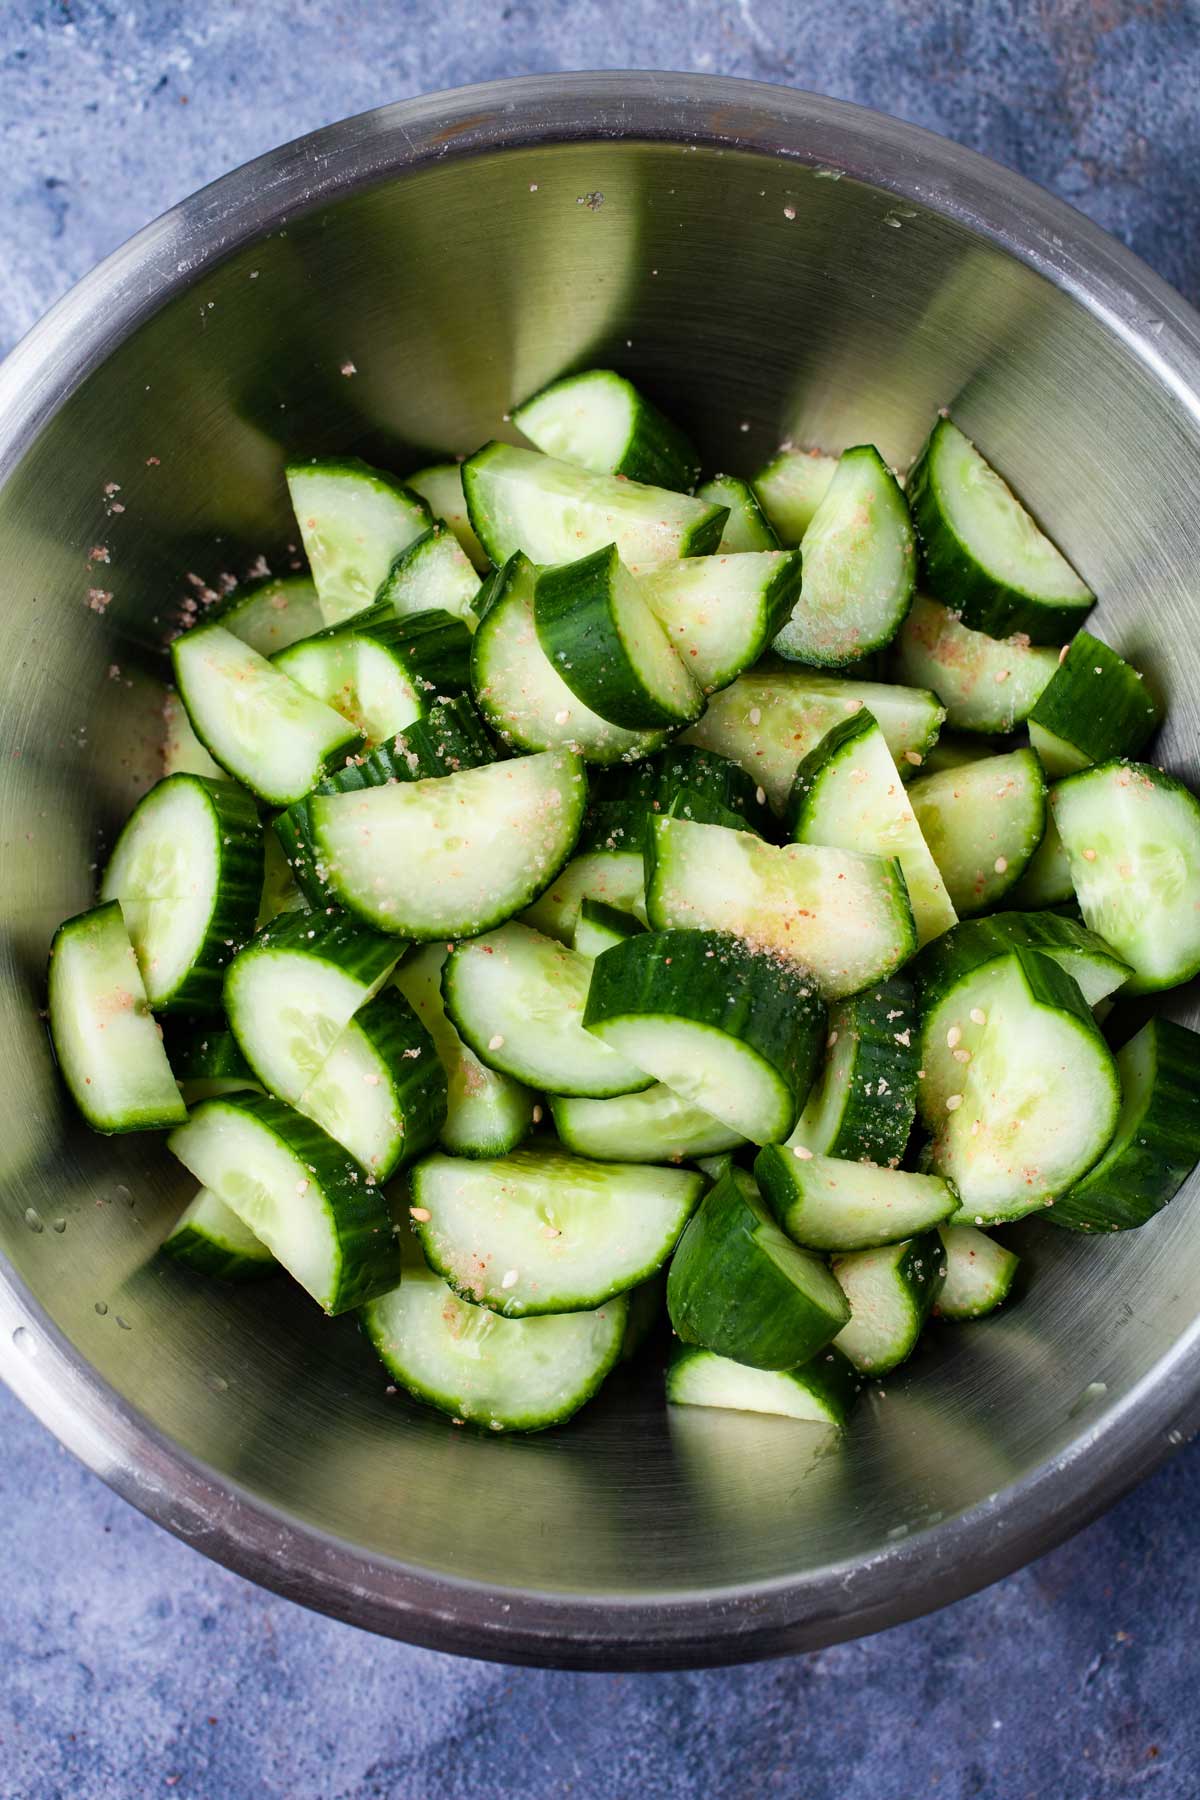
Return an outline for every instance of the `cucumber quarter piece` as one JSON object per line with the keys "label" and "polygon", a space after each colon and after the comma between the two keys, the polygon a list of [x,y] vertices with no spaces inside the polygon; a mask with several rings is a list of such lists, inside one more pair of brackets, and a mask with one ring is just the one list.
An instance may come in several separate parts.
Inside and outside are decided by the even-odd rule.
{"label": "cucumber quarter piece", "polygon": [[1113,1139],[1099,1160],[1072,1188],[1058,1198],[1047,1216],[1053,1224],[1083,1231],[1128,1229],[1143,1224],[1172,1199],[1200,1158],[1200,1035],[1174,1022],[1160,1018],[1150,1020],[1115,1056],[1121,1084],[1121,1110]]}
{"label": "cucumber quarter piece", "polygon": [[696,719],[704,708],[703,690],[620,560],[614,543],[571,563],[541,571],[535,583],[534,616],[539,644],[576,698],[602,717],[633,731],[675,729]]}
{"label": "cucumber quarter piece", "polygon": [[689,558],[663,566],[641,577],[637,588],[665,631],[674,651],[706,694],[725,687],[763,655],[798,601],[801,585],[801,554],[797,551],[763,550]]}
{"label": "cucumber quarter piece", "polygon": [[715,505],[727,507],[729,515],[715,553],[724,555],[778,550],[781,546],[779,536],[765,514],[752,485],[738,477],[719,474],[697,488],[697,497]]}
{"label": "cucumber quarter piece", "polygon": [[397,554],[375,595],[376,603],[386,604],[397,618],[436,609],[447,611],[473,629],[476,616],[473,605],[480,591],[480,577],[450,526],[440,520]]}
{"label": "cucumber quarter piece", "polygon": [[265,658],[271,657],[291,644],[320,630],[324,623],[315,584],[307,574],[279,578],[271,577],[242,592],[235,592],[211,622],[218,623]]}
{"label": "cucumber quarter piece", "polygon": [[838,467],[838,458],[815,450],[802,450],[786,444],[752,481],[753,490],[770,524],[783,545],[799,545],[829,489]]}
{"label": "cucumber quarter piece", "polygon": [[1022,636],[998,639],[970,628],[948,607],[918,594],[895,642],[894,667],[899,680],[933,690],[946,708],[947,723],[952,730],[1005,735],[1027,719],[1060,665],[1057,647],[1034,645]]}
{"label": "cucumber quarter piece", "polygon": [[264,1086],[278,1098],[295,1106],[322,1070],[332,1050],[358,1009],[371,999],[390,975],[403,946],[345,916],[318,911],[285,915],[256,934],[233,960],[225,974],[224,1003],[230,1025],[245,1059]]}
{"label": "cucumber quarter piece", "polygon": [[907,1147],[915,1112],[919,1058],[916,1014],[912,982],[902,973],[830,1007],[824,1066],[787,1144],[832,1157],[895,1167]]}
{"label": "cucumber quarter piece", "polygon": [[644,929],[643,925],[630,913],[619,911],[600,902],[585,898],[581,904],[572,940],[572,948],[578,953],[592,960],[607,949]]}
{"label": "cucumber quarter piece", "polygon": [[915,575],[915,546],[907,502],[894,476],[873,446],[856,446],[842,454],[835,475],[803,535],[803,584],[791,616],[773,641],[779,655],[809,664],[839,667],[855,662],[893,640],[912,602]]}
{"label": "cucumber quarter piece", "polygon": [[680,1345],[674,1349],[666,1375],[666,1397],[669,1404],[713,1407],[782,1416],[790,1419],[844,1428],[856,1400],[860,1379],[848,1359],[829,1347],[791,1371],[755,1369],[701,1348]]}
{"label": "cucumber quarter piece", "polygon": [[472,936],[489,929],[531,904],[562,868],[578,835],[587,794],[583,766],[574,754],[564,749],[498,762],[444,777],[341,793],[314,793],[308,808],[315,851],[329,887],[342,905],[378,929],[422,941]]}
{"label": "cucumber quarter piece", "polygon": [[913,968],[920,1017],[919,1062],[924,1073],[917,1090],[922,1121],[933,1130],[943,1121],[947,1096],[960,1090],[962,1070],[969,1065],[986,1023],[994,979],[1005,974],[1006,958],[1017,949],[1040,951],[1059,963],[1076,984],[1086,1005],[1092,1008],[1122,987],[1131,972],[1100,937],[1074,921],[1051,912],[1014,912],[963,922],[922,951]]}
{"label": "cucumber quarter piece", "polygon": [[399,618],[383,608],[371,608],[345,626],[335,626],[293,645],[275,658],[275,665],[313,696],[337,710],[358,730],[367,746],[375,746],[403,731],[424,715],[428,701],[469,685],[470,634],[462,620],[441,608]]}
{"label": "cucumber quarter piece", "polygon": [[119,836],[101,882],[101,901],[120,900],[151,1006],[158,1011],[210,1012],[220,1004],[223,971],[238,945],[253,931],[262,891],[264,866],[263,829],[252,798],[231,782],[178,773],[160,780],[138,803]]}
{"label": "cucumber quarter piece", "polygon": [[419,495],[390,476],[354,458],[289,464],[286,472],[289,491],[326,625],[338,624],[370,605],[398,553],[424,533],[434,521],[427,505]]}
{"label": "cucumber quarter piece", "polygon": [[614,475],[671,490],[691,492],[700,476],[699,458],[685,435],[638,391],[632,382],[611,370],[593,370],[554,381],[512,411],[512,421],[539,451],[594,473]]}
{"label": "cucumber quarter piece", "polygon": [[593,964],[583,1021],[586,1030],[679,1095],[745,1138],[761,1143],[778,1141],[790,1132],[811,1085],[824,1035],[825,1013],[810,976],[792,964],[752,951],[736,937],[714,931],[678,930],[642,933],[603,953]]}
{"label": "cucumber quarter piece", "polygon": [[582,1021],[593,969],[590,959],[521,923],[514,921],[454,948],[442,971],[442,990],[447,1012],[460,1035],[481,1061],[519,1081],[546,1092],[602,1098],[649,1089],[653,1079],[630,1060],[583,1029]]}
{"label": "cucumber quarter piece", "polygon": [[216,624],[186,633],[174,641],[171,651],[176,684],[196,735],[220,765],[265,802],[283,807],[305,795],[331,764],[357,747],[359,734],[342,716],[310,695],[249,646]]}
{"label": "cucumber quarter piece", "polygon": [[1052,1203],[1097,1161],[1116,1130],[1121,1091],[1117,1067],[1076,984],[1052,958],[1024,950],[1014,952],[995,973],[983,1026],[955,1087],[947,1094],[932,1144],[931,1169],[955,1186],[962,1204],[954,1222],[982,1224],[1016,1218]]}
{"label": "cucumber quarter piece", "polygon": [[940,870],[921,831],[909,796],[878,724],[865,708],[836,724],[799,765],[789,803],[788,824],[793,842],[821,845],[897,860],[903,873],[920,943],[937,936],[958,921]]}
{"label": "cucumber quarter piece", "polygon": [[1092,764],[1138,753],[1159,724],[1160,710],[1138,671],[1090,632],[1079,631],[1029,715],[1030,741],[1051,778],[1072,774]]}
{"label": "cucumber quarter piece", "polygon": [[1112,760],[1059,782],[1052,791],[1053,816],[1068,857],[1073,885],[1086,923],[1134,969],[1125,992],[1144,993],[1178,985],[1200,972],[1200,803],[1186,786],[1151,765]]}
{"label": "cucumber quarter piece", "polygon": [[662,744],[664,733],[629,730],[602,717],[581,701],[539,642],[533,602],[538,571],[520,551],[491,576],[480,596],[480,622],[472,645],[471,678],[477,704],[494,731],[514,749],[532,751],[569,747],[591,762],[604,763],[643,755]]}
{"label": "cucumber quarter piece", "polygon": [[400,1275],[398,1252],[385,1196],[317,1126],[272,1097],[243,1095],[207,1100],[168,1138],[169,1147],[196,1178],[219,1196],[328,1314],[346,1312],[395,1285]]}
{"label": "cucumber quarter piece", "polygon": [[168,777],[175,774],[193,774],[218,780],[225,779],[225,773],[209,754],[194,732],[182,701],[175,692],[170,691],[164,696],[163,711],[163,774]]}
{"label": "cucumber quarter piece", "polygon": [[271,1252],[227,1205],[212,1190],[202,1187],[183,1212],[161,1246],[166,1255],[199,1273],[231,1281],[255,1280],[273,1272],[278,1266]]}
{"label": "cucumber quarter piece", "polygon": [[812,971],[825,997],[836,998],[885,979],[914,953],[917,932],[899,863],[821,846],[768,844],[746,832],[669,817],[653,820],[648,829],[646,854],[647,912],[654,930],[696,929],[732,933],[758,952]]}
{"label": "cucumber quarter piece", "polygon": [[55,1054],[68,1089],[88,1125],[105,1134],[166,1127],[179,1122],[187,1115],[157,1026],[152,1017],[134,950],[118,903],[110,902],[60,924],[51,945],[49,969],[49,1024]]}
{"label": "cucumber quarter piece", "polygon": [[431,464],[405,477],[405,485],[425,500],[435,520],[443,521],[448,525],[477,571],[484,574],[489,567],[489,561],[469,521],[461,475],[461,464],[455,461]]}
{"label": "cucumber quarter piece", "polygon": [[705,714],[683,734],[682,742],[719,753],[737,763],[762,787],[771,806],[780,813],[785,809],[799,762],[839,720],[866,708],[877,721],[901,772],[915,770],[936,739],[945,711],[935,696],[926,690],[826,676],[807,670],[789,669],[741,675],[727,688],[710,697]]}
{"label": "cucumber quarter piece", "polygon": [[1060,644],[1074,632],[1094,602],[1091,591],[972,442],[945,416],[936,424],[907,480],[907,494],[919,540],[925,588],[932,598],[957,611],[966,626],[998,638],[1023,632],[1033,644]]}
{"label": "cucumber quarter piece", "polygon": [[1020,1261],[1017,1254],[974,1226],[964,1225],[938,1227],[945,1273],[936,1304],[937,1315],[952,1320],[976,1319],[992,1311],[1006,1299],[1011,1289]]}
{"label": "cucumber quarter piece", "polygon": [[625,1295],[615,1296],[594,1310],[510,1319],[461,1299],[402,1239],[403,1275],[399,1286],[369,1303],[361,1313],[364,1332],[392,1378],[409,1394],[460,1422],[467,1421],[495,1430],[535,1431],[564,1422],[594,1395],[620,1355],[630,1305]]}
{"label": "cucumber quarter piece", "polygon": [[527,1136],[533,1121],[534,1097],[528,1088],[484,1064],[460,1037],[446,1012],[441,990],[441,975],[448,953],[444,945],[430,944],[410,952],[394,975],[395,984],[429,1032],[445,1071],[447,1082],[446,1116],[439,1135],[442,1147],[455,1156],[499,1157],[514,1149]]}
{"label": "cucumber quarter piece", "polygon": [[941,1243],[935,1232],[931,1232],[900,1243],[853,1252],[833,1259],[832,1270],[850,1306],[851,1319],[833,1342],[861,1373],[877,1377],[902,1364],[911,1354],[940,1289],[944,1264]]}
{"label": "cucumber quarter piece", "polygon": [[572,941],[584,899],[590,899],[630,914],[642,924],[646,923],[643,857],[640,849],[622,852],[591,852],[572,858],[552,881],[540,898],[521,915],[522,921],[537,930],[568,944]]}
{"label": "cucumber quarter piece", "polygon": [[910,785],[909,794],[918,825],[942,875],[952,904],[960,915],[967,916],[995,908],[1027,868],[1044,835],[1046,816],[1046,784],[1039,760],[1033,750],[1021,749],[919,778]]}
{"label": "cucumber quarter piece", "polygon": [[536,452],[493,441],[478,451],[463,465],[462,478],[472,525],[491,562],[498,567],[520,549],[537,565],[563,564],[614,543],[625,568],[637,573],[682,556],[706,554],[717,548],[728,510],[685,495],[610,475],[593,473]]}
{"label": "cucumber quarter piece", "polygon": [[535,1144],[499,1159],[469,1162],[436,1154],[417,1164],[412,1173],[412,1212],[427,1263],[462,1297],[510,1317],[593,1309],[652,1275],[668,1258],[705,1184],[697,1171],[590,1161],[570,1156],[553,1145]]}
{"label": "cucumber quarter piece", "polygon": [[796,1247],[774,1223],[749,1177],[735,1169],[710,1189],[681,1237],[668,1273],[667,1301],[672,1327],[685,1344],[696,1345],[757,1369],[788,1370],[808,1361],[828,1344],[849,1319],[851,1309],[823,1260]]}
{"label": "cucumber quarter piece", "polygon": [[717,1154],[744,1144],[743,1135],[661,1083],[641,1091],[606,1100],[550,1095],[549,1102],[557,1135],[565,1147],[577,1154],[605,1161],[674,1162]]}
{"label": "cucumber quarter piece", "polygon": [[842,1253],[900,1241],[945,1221],[958,1210],[958,1198],[945,1181],[937,1177],[832,1158],[806,1151],[802,1146],[771,1145],[759,1151],[753,1168],[759,1190],[779,1225],[795,1243],[815,1251]]}
{"label": "cucumber quarter piece", "polygon": [[434,1146],[447,1114],[447,1077],[428,1031],[399,992],[388,986],[361,1007],[334,1043],[329,1054],[296,1103],[296,1110],[313,1120],[375,1180],[386,1181],[397,1169]]}

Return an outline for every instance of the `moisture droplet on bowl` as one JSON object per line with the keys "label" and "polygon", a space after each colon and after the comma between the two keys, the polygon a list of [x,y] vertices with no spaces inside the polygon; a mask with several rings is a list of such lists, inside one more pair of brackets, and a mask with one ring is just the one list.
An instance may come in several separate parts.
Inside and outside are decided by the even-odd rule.
{"label": "moisture droplet on bowl", "polygon": [[94,1303],[94,1310],[98,1316],[105,1316],[109,1310],[107,1304],[103,1300],[99,1300]]}
{"label": "moisture droplet on bowl", "polygon": [[44,1228],[43,1222],[37,1212],[32,1206],[25,1210],[24,1219],[29,1229],[37,1234],[43,1233]]}
{"label": "moisture droplet on bowl", "polygon": [[37,1352],[37,1342],[31,1330],[23,1325],[15,1328],[12,1334],[12,1342],[15,1348],[28,1356],[34,1356]]}

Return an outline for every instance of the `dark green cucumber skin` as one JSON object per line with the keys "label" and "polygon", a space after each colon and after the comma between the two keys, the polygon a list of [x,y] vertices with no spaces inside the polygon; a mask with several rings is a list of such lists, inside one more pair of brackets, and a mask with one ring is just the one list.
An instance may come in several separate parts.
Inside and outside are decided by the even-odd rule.
{"label": "dark green cucumber skin", "polygon": [[469,691],[471,634],[460,617],[441,608],[431,608],[397,617],[390,603],[378,601],[347,620],[326,628],[275,653],[271,660],[286,672],[292,654],[310,643],[367,637],[398,657],[413,684],[421,691],[445,696]]}
{"label": "dark green cucumber skin", "polygon": [[[899,1357],[886,1363],[873,1363],[870,1368],[857,1371],[863,1378],[879,1378],[889,1373],[911,1355],[920,1332],[928,1320],[944,1282],[945,1258],[938,1231],[934,1228],[910,1239],[896,1267],[896,1278],[907,1287],[916,1318],[916,1328],[911,1346]],[[834,1256],[831,1265],[835,1274],[843,1257]],[[849,1252],[848,1256],[860,1255],[865,1252]]]}
{"label": "dark green cucumber skin", "polygon": [[[316,785],[312,794],[351,792],[396,782],[440,777],[497,760],[497,752],[470,700],[460,694],[432,705],[425,717],[408,727],[391,742],[353,759]],[[272,825],[299,888],[312,906],[321,907],[337,903],[332,887],[317,874],[318,861],[306,796],[275,816]]]}
{"label": "dark green cucumber skin", "polygon": [[668,1272],[667,1304],[673,1330],[684,1343],[694,1344],[758,1368],[789,1369],[809,1360],[825,1347],[850,1318],[848,1303],[838,1312],[802,1292],[755,1241],[764,1227],[777,1231],[748,1180],[734,1172],[711,1187],[679,1238]]}
{"label": "dark green cucumber skin", "polygon": [[1029,720],[1070,744],[1093,763],[1138,754],[1160,722],[1159,707],[1136,670],[1106,644],[1082,629],[1070,643],[1065,657],[1029,714]]}
{"label": "dark green cucumber skin", "polygon": [[384,1190],[372,1179],[363,1177],[352,1157],[319,1127],[273,1097],[248,1094],[208,1100],[191,1114],[196,1119],[214,1107],[253,1117],[297,1157],[328,1201],[340,1256],[339,1281],[327,1311],[331,1315],[349,1311],[396,1286],[401,1277],[400,1255]]}
{"label": "dark green cucumber skin", "polygon": [[1045,910],[1034,912],[1007,912],[961,922],[922,949],[911,966],[919,1012],[925,1014],[937,1005],[959,981],[991,961],[1020,949],[1039,951],[1075,950],[1102,958],[1120,967],[1120,960],[1104,940],[1071,917]]}
{"label": "dark green cucumber skin", "polygon": [[[1200,1035],[1168,1019],[1154,1018],[1143,1027],[1138,1039],[1152,1038],[1154,1052],[1154,1073],[1148,1095],[1136,1111],[1123,1109],[1113,1142],[1092,1170],[1043,1214],[1054,1225],[1084,1232],[1126,1230],[1145,1224],[1173,1198],[1200,1158]],[[1123,1058],[1135,1039],[1116,1054],[1117,1067],[1125,1078]]]}
{"label": "dark green cucumber skin", "polygon": [[978,564],[970,550],[952,529],[938,498],[933,470],[938,438],[950,421],[939,419],[907,479],[905,490],[917,537],[923,591],[960,615],[964,624],[998,639],[1024,633],[1034,645],[1056,645],[1066,640],[1076,630],[1093,601],[1077,604],[1044,602],[993,577]]}
{"label": "dark green cucumber skin", "polygon": [[163,1024],[164,1047],[177,1081],[256,1079],[242,1054],[235,1037],[222,1014],[205,1018],[193,1017],[170,1017]]}
{"label": "dark green cucumber skin", "polygon": [[[271,921],[246,944],[238,956],[251,957],[259,954],[292,953],[331,962],[369,987],[384,979],[396,962],[402,945],[342,912],[320,911],[283,914]],[[232,965],[227,974],[227,1011],[233,998],[228,986],[235,972]]]}
{"label": "dark green cucumber skin", "polygon": [[589,806],[579,850],[642,851],[647,818],[675,810],[677,816],[751,830],[767,838],[775,835],[773,815],[752,778],[729,758],[691,746],[674,745],[639,762],[609,767],[590,776]]}
{"label": "dark green cucumber skin", "polygon": [[741,478],[719,474],[697,488],[696,497],[712,504],[729,507],[729,518],[723,531],[718,553],[777,550],[783,547],[775,530],[767,518],[751,485]]}
{"label": "dark green cucumber skin", "polygon": [[225,1249],[190,1226],[169,1236],[161,1247],[163,1255],[200,1274],[229,1282],[250,1282],[264,1279],[278,1272],[279,1264],[272,1260],[248,1256],[241,1252]]}
{"label": "dark green cucumber skin", "polygon": [[634,730],[670,729],[689,722],[656,703],[643,686],[612,623],[610,592],[619,575],[619,558],[615,544],[601,548],[575,562],[543,570],[537,577],[534,602],[535,627],[541,648],[562,680],[585,705],[610,723]]}
{"label": "dark green cucumber skin", "polygon": [[629,1291],[625,1330],[622,1338],[618,1361],[625,1362],[635,1358],[665,1314],[665,1275],[660,1271]]}
{"label": "dark green cucumber skin", "polygon": [[826,1020],[825,1005],[798,967],[757,953],[732,934],[695,930],[642,932],[605,951],[595,960],[583,1020],[585,1028],[612,1018],[667,1016],[702,1025],[743,1042],[780,1075],[794,1096],[798,1112],[809,1092],[820,1055]]}
{"label": "dark green cucumber skin", "polygon": [[[700,462],[697,452],[685,433],[635,388],[637,401],[632,431],[624,452],[612,473],[639,483],[690,494],[699,478]],[[520,414],[527,406],[560,388],[572,386],[578,377],[566,376],[549,383],[514,410],[513,420],[522,430]]]}
{"label": "dark green cucumber skin", "polygon": [[794,842],[804,842],[803,833],[817,800],[824,773],[837,763],[842,753],[860,739],[879,729],[871,714],[864,708],[837,721],[799,763],[785,812],[785,822],[788,838]]}
{"label": "dark green cucumber skin", "polygon": [[[834,1422],[842,1428],[846,1425],[863,1386],[863,1378],[848,1358],[831,1343],[807,1361],[784,1373],[803,1378],[805,1384],[828,1409]],[[694,1358],[703,1357],[711,1353],[699,1346],[679,1344],[673,1348],[668,1368],[668,1380]]]}
{"label": "dark green cucumber skin", "polygon": [[580,908],[580,918],[614,934],[623,940],[642,932],[646,928],[633,915],[589,897],[583,897]]}
{"label": "dark green cucumber skin", "polygon": [[829,1033],[838,1032],[838,1047],[848,1035],[855,1039],[855,1055],[839,1128],[825,1154],[842,1160],[872,1162],[884,1166],[896,1166],[905,1153],[915,1115],[918,1088],[919,1046],[918,1019],[913,982],[904,972],[829,1007]]}
{"label": "dark green cucumber skin", "polygon": [[[224,968],[254,929],[262,893],[264,868],[263,827],[255,800],[247,790],[231,781],[180,773],[166,777],[149,792],[155,793],[168,782],[201,787],[209,800],[218,848],[218,872],[215,905],[196,959],[170,994],[155,999],[155,1013],[203,1014],[220,1009]],[[135,824],[138,808],[134,809],[121,835]]]}
{"label": "dark green cucumber skin", "polygon": [[401,993],[389,985],[357,1012],[354,1020],[388,1068],[397,1111],[403,1122],[403,1139],[395,1158],[386,1166],[371,1171],[380,1182],[435,1146],[447,1116],[447,1077],[430,1032]]}

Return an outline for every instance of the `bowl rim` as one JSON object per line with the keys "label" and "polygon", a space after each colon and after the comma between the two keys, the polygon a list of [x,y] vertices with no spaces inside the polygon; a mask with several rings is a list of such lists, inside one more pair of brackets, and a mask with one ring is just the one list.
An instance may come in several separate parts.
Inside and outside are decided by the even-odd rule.
{"label": "bowl rim", "polygon": [[[0,1377],[64,1445],[144,1514],[227,1567],[293,1600],[364,1628],[436,1649],[504,1661],[593,1669],[675,1668],[731,1663],[818,1647],[897,1624],[978,1590],[1063,1541],[1156,1467],[1200,1422],[1200,1319],[1195,1320],[1132,1391],[1091,1413],[1076,1437],[1057,1454],[973,1508],[888,1545],[870,1558],[746,1585],[625,1598],[495,1588],[382,1558],[291,1518],[218,1474],[168,1439],[100,1377],[55,1326],[0,1254]],[[831,168],[942,215],[1041,274],[1110,328],[1200,423],[1200,314],[1103,229],[1022,177],[945,138],[871,110],[802,91],[723,76],[620,71],[531,76],[459,88],[382,107],[318,130],[244,164],[162,214],[73,286],[0,365],[0,484],[85,378],[149,316],[209,268],[297,215],[435,161],[568,142],[626,138],[763,154],[806,168]]]}

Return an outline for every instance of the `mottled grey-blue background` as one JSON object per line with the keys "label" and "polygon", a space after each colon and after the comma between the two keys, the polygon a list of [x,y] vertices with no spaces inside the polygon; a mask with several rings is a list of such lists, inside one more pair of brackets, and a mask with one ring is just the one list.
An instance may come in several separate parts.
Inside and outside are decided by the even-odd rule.
{"label": "mottled grey-blue background", "polygon": [[[219,1800],[265,1795],[287,1800],[468,1800],[571,1795],[583,1800],[783,1795],[792,1800],[1131,1800],[1195,1800],[1200,1791],[1200,1711],[1196,1704],[1200,1603],[1194,1521],[1200,1508],[1200,1457],[1191,1448],[1082,1537],[978,1597],[874,1639],[764,1666],[699,1674],[608,1676],[506,1670],[377,1641],[254,1589],[146,1523],[80,1468],[9,1397],[0,1396],[0,1800],[135,1800],[162,1792]],[[564,68],[671,67],[757,77],[855,99],[943,132],[1039,180],[1121,237],[1194,301],[1200,298],[1200,11],[1168,0],[735,0],[422,0],[375,5],[351,0],[162,0],[22,6],[0,1],[0,350],[6,349],[70,283],[161,209],[248,157],[327,121],[395,98],[497,76]]]}

